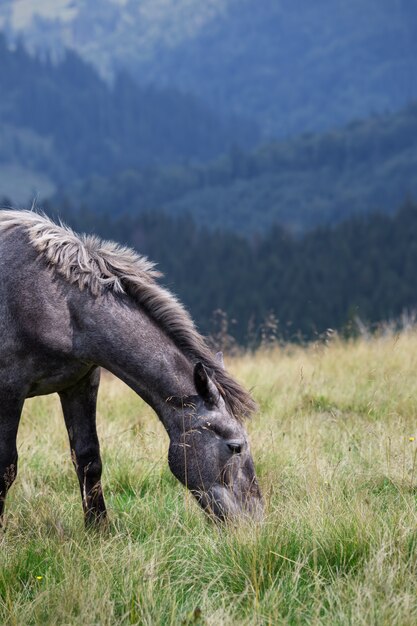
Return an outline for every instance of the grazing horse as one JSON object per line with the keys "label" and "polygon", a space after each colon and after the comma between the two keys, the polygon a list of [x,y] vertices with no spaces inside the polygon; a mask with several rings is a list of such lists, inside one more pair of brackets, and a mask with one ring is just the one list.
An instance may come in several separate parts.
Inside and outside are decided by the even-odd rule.
{"label": "grazing horse", "polygon": [[35,212],[2,210],[0,214],[0,520],[3,513],[6,494],[16,477],[18,456],[16,442],[19,421],[25,398],[57,392],[60,397],[74,465],[80,486],[86,524],[97,524],[105,519],[106,511],[101,484],[102,467],[96,427],[96,403],[101,366],[126,383],[154,409],[166,429],[170,440],[168,458],[171,471],[192,493],[204,511],[221,520],[244,513],[257,518],[262,510],[262,499],[257,482],[243,420],[256,409],[252,398],[225,370],[220,353],[214,357],[183,307],[172,294],[155,281],[159,274],[152,263],[132,250],[93,236],[79,235]]}

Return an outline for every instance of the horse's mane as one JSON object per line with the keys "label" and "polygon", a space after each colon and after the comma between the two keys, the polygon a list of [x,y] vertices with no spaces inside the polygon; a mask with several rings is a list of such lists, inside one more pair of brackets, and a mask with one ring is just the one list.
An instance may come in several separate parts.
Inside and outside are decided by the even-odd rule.
{"label": "horse's mane", "polygon": [[155,279],[161,276],[153,263],[130,248],[86,234],[77,234],[70,228],[62,223],[58,225],[45,216],[33,211],[13,210],[2,210],[0,214],[0,232],[15,228],[24,229],[27,233],[31,244],[45,259],[50,267],[65,278],[69,283],[77,285],[81,290],[86,289],[96,296],[110,290],[115,294],[129,294],[164,331],[183,353],[195,362],[200,361],[213,372],[213,378],[231,413],[239,421],[253,413],[256,407],[254,400],[223,368],[213,356],[202,336],[198,333],[190,316],[184,307],[172,293],[157,283]]}

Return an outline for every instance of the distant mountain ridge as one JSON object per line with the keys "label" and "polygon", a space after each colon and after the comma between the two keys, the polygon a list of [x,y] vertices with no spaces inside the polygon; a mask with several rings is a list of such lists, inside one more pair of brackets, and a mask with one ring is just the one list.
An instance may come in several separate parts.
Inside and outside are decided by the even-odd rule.
{"label": "distant mountain ridge", "polygon": [[[95,175],[106,176],[127,168],[208,160],[228,150],[234,145],[255,145],[259,133],[254,124],[216,115],[194,96],[185,96],[176,90],[139,87],[125,72],[117,74],[111,87],[92,68],[73,52],[68,52],[58,65],[52,63],[47,56],[43,62],[30,56],[20,44],[14,51],[9,49],[4,38],[0,35],[0,195],[10,195],[14,200],[21,190],[18,179],[33,179],[34,172],[48,179],[40,190],[52,185],[66,185],[78,178]],[[16,183],[10,186],[10,178],[2,173],[16,171]]]}
{"label": "distant mountain ridge", "polygon": [[0,9],[0,27],[11,36],[23,36],[25,43],[32,51],[49,50],[56,56],[62,56],[65,49],[72,49],[99,68],[102,75],[111,76],[118,67],[126,65],[125,61],[151,58],[163,47],[172,48],[189,38],[193,38],[213,19],[224,12],[231,0],[207,0],[197,3],[191,0],[38,0],[34,3],[30,0],[3,0]]}
{"label": "distant mountain ridge", "polygon": [[146,62],[129,64],[130,69],[140,80],[160,84],[175,84],[182,89],[202,95],[217,110],[231,110],[260,121],[266,136],[292,136],[305,132],[326,130],[377,112],[394,111],[417,97],[417,6],[414,0],[351,0],[347,2],[331,0],[240,0],[228,3],[228,10],[209,22],[197,37],[185,40],[173,50],[166,47]]}
{"label": "distant mountain ridge", "polygon": [[[0,20],[13,36],[20,32],[30,47],[57,50],[64,45],[76,50],[108,76],[119,68],[128,70],[140,83],[175,87],[203,98],[216,111],[234,113],[256,120],[262,127],[265,137],[292,136],[305,132],[326,130],[372,114],[398,110],[417,97],[417,6],[414,0],[314,0],[207,0],[203,3],[196,0],[88,0],[45,0],[31,4],[26,0],[20,3],[5,0],[0,8]],[[31,17],[23,24],[24,10]]]}

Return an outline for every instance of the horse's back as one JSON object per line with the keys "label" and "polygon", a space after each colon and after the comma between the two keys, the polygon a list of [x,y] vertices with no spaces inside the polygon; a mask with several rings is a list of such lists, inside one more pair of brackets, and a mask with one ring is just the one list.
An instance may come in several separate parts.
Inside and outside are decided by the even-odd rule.
{"label": "horse's back", "polygon": [[19,228],[15,228],[8,231],[0,232],[0,323],[3,330],[7,330],[12,333],[17,330],[22,333],[39,328],[41,323],[46,322],[51,313],[55,311],[57,319],[64,312],[65,304],[65,296],[59,293],[58,285],[54,284],[54,280],[46,265],[32,246],[25,232]]}
{"label": "horse's back", "polygon": [[0,377],[5,380],[23,381],[28,387],[28,395],[37,395],[37,389],[42,393],[49,393],[56,390],[53,383],[42,381],[51,381],[61,369],[64,378],[78,368],[76,356],[73,349],[73,331],[70,310],[70,296],[73,288],[48,268],[44,259],[40,257],[21,228],[14,228],[9,231],[0,233]]}

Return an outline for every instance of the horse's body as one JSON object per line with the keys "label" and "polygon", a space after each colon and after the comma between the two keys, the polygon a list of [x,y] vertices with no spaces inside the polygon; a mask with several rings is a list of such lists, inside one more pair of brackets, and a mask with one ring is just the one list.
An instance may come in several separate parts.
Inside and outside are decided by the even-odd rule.
{"label": "horse's body", "polygon": [[251,513],[260,509],[261,501],[245,432],[241,419],[255,408],[251,398],[224,370],[219,361],[213,358],[186,312],[171,294],[156,283],[152,264],[132,251],[91,237],[81,237],[33,212],[0,211],[0,518],[3,512],[5,496],[17,473],[16,436],[24,398],[59,392],[74,463],[80,483],[86,522],[100,521],[106,514],[100,481],[101,463],[95,421],[95,413],[100,367],[105,367],[130,386],[156,411],[170,437],[169,464],[176,477],[191,490],[203,507],[220,518],[245,510]]}

